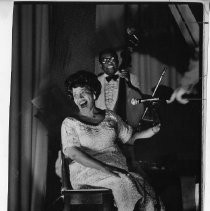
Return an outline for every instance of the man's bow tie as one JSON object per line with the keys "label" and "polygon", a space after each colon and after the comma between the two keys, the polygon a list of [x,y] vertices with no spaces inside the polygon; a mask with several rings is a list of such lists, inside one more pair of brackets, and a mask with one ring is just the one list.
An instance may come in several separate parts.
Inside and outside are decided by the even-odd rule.
{"label": "man's bow tie", "polygon": [[112,76],[107,76],[106,78],[107,82],[110,82],[112,80],[116,81],[119,77],[119,75],[110,75]]}

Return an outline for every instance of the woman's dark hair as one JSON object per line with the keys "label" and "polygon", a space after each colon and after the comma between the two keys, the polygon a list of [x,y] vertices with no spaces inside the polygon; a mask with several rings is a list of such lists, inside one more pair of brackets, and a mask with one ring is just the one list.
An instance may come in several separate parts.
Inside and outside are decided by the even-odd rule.
{"label": "woman's dark hair", "polygon": [[66,94],[71,97],[73,97],[72,89],[74,88],[81,87],[86,87],[90,89],[90,91],[94,93],[96,97],[96,100],[99,96],[101,91],[101,84],[99,80],[98,80],[96,75],[95,74],[85,70],[80,70],[75,73],[71,75],[67,78],[65,82],[65,86]]}
{"label": "woman's dark hair", "polygon": [[114,57],[117,63],[119,63],[118,56],[116,52],[117,51],[115,51],[112,49],[106,49],[102,51],[99,53],[99,62],[102,63],[102,61],[103,55],[108,54],[109,54]]}

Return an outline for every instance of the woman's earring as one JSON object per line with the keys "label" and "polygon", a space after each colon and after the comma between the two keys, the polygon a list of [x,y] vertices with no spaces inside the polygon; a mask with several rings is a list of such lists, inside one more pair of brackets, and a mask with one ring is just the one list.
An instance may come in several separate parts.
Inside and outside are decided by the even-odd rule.
{"label": "woman's earring", "polygon": [[97,95],[93,94],[93,99],[96,100],[96,96]]}

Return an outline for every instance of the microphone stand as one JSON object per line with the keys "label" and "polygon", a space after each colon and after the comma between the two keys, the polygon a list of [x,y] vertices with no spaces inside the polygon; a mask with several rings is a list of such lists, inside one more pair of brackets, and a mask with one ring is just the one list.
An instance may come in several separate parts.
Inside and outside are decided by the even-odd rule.
{"label": "microphone stand", "polygon": [[[164,65],[163,71],[157,84],[153,92],[152,97],[153,98],[154,98],[154,94],[155,95],[161,81],[163,77],[164,76],[167,69],[166,65],[165,67]],[[149,106],[147,106],[143,114],[141,119],[144,120],[146,113],[148,112]]]}

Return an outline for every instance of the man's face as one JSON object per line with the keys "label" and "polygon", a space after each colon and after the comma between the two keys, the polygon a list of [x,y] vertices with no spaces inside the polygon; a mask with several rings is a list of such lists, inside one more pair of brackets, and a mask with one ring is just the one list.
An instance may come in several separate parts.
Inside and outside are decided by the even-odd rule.
{"label": "man's face", "polygon": [[106,74],[109,75],[113,75],[117,72],[118,68],[118,63],[116,59],[111,53],[106,53],[108,54],[103,54],[101,60],[101,67]]}

